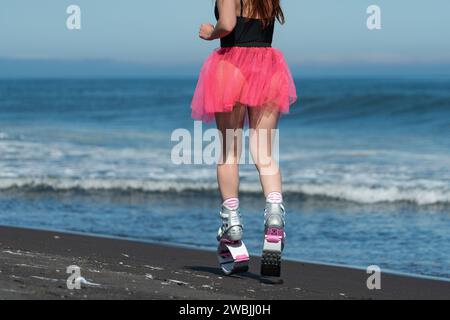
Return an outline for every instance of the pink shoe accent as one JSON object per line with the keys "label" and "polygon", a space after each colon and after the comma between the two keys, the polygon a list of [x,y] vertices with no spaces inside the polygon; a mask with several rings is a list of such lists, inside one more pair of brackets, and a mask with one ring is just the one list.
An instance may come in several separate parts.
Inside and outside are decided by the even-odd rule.
{"label": "pink shoe accent", "polygon": [[249,256],[245,255],[240,255],[236,257],[235,262],[240,262],[249,261]]}
{"label": "pink shoe accent", "polygon": [[281,241],[282,239],[283,238],[279,236],[275,236],[267,235],[265,237],[266,241],[270,242],[271,243],[277,243]]}
{"label": "pink shoe accent", "polygon": [[284,235],[284,231],[282,229],[276,228],[269,228],[266,233],[266,235],[277,236],[283,237]]}
{"label": "pink shoe accent", "polygon": [[266,233],[265,237],[266,241],[267,241],[271,243],[277,243],[281,241],[285,236],[285,234],[283,230],[282,229],[274,228],[269,228]]}

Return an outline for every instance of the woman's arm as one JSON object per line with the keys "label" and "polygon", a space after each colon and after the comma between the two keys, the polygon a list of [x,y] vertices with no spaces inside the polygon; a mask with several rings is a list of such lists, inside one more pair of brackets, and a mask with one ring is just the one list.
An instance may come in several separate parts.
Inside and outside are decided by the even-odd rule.
{"label": "woman's arm", "polygon": [[231,32],[233,31],[236,25],[236,5],[235,0],[218,0],[217,3],[220,17],[215,27],[211,24],[201,24],[199,36],[205,40],[212,40],[225,37]]}

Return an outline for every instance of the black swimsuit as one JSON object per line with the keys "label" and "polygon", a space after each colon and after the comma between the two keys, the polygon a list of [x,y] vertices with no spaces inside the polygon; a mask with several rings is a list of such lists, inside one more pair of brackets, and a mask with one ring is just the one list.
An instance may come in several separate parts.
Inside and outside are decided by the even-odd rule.
{"label": "black swimsuit", "polygon": [[[274,31],[275,19],[272,20],[267,27],[263,26],[261,19],[247,18],[243,16],[243,0],[241,0],[241,9],[240,16],[237,16],[237,21],[235,29],[225,37],[221,38],[221,47],[271,47]],[[219,12],[216,1],[215,10],[215,15],[217,20],[219,20]]]}

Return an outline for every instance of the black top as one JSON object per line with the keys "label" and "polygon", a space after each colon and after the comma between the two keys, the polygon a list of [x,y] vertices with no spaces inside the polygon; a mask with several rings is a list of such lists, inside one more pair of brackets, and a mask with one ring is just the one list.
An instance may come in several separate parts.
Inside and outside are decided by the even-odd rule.
{"label": "black top", "polygon": [[[237,21],[235,29],[225,37],[221,38],[221,47],[271,47],[274,31],[275,19],[272,20],[267,27],[263,27],[262,19],[247,18],[243,16],[243,0],[241,0],[241,9],[240,16],[237,16]],[[216,1],[215,10],[215,15],[217,20],[219,20],[219,12]]]}

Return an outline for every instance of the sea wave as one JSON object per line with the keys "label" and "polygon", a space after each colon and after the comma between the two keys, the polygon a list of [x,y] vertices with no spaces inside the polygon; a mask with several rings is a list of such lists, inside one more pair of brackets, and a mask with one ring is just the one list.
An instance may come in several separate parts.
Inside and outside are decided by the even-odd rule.
{"label": "sea wave", "polygon": [[[217,184],[213,181],[198,181],[190,180],[186,181],[172,180],[163,181],[159,180],[113,179],[77,179],[44,177],[46,178],[27,178],[15,179],[4,178],[0,179],[0,192],[12,191],[37,192],[47,193],[52,192],[84,191],[88,192],[103,191],[114,193],[134,192],[153,193],[169,193],[200,192],[211,195],[217,194]],[[422,185],[404,187],[392,186],[379,186],[375,187],[327,183],[307,183],[303,184],[287,183],[284,187],[285,192],[291,196],[304,197],[314,197],[332,200],[345,201],[363,204],[394,203],[408,202],[421,206],[440,204],[450,205],[450,186],[433,187],[427,188]],[[249,195],[261,193],[261,188],[258,183],[249,183],[243,182],[240,187],[241,193]]]}

